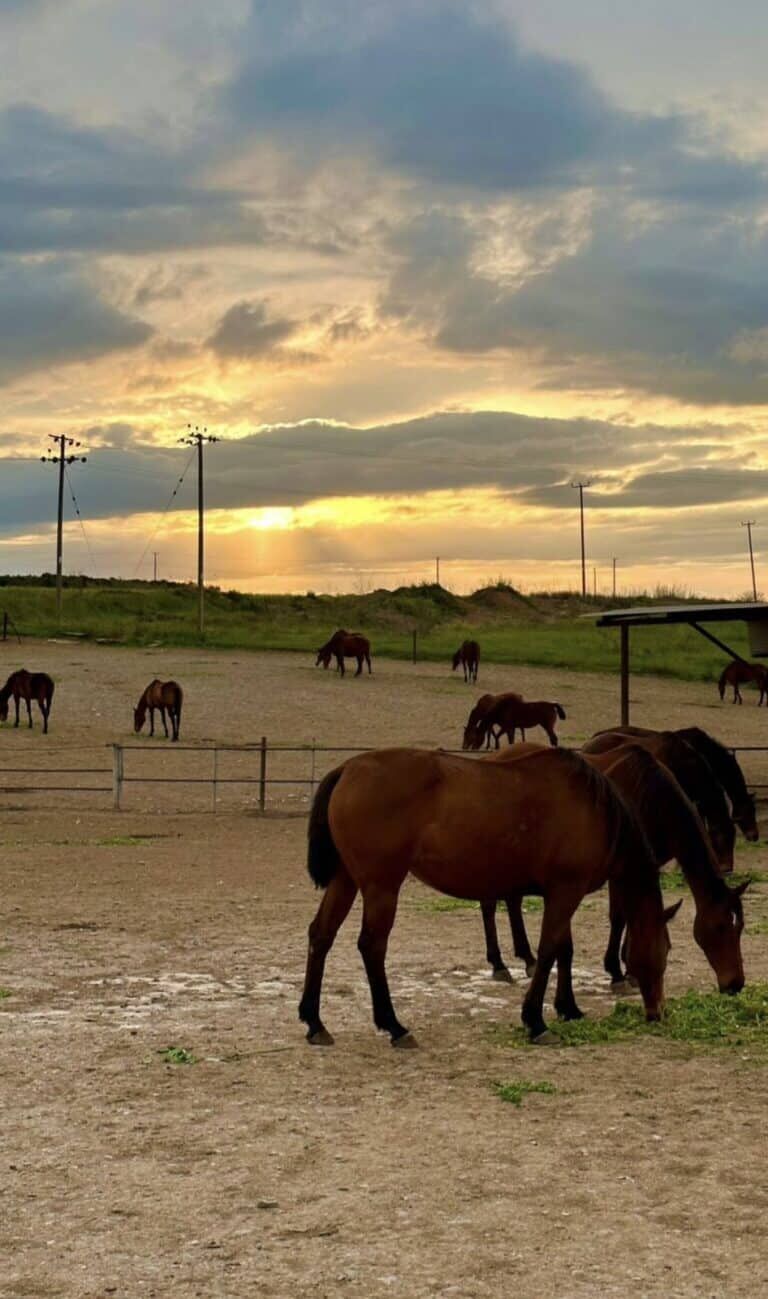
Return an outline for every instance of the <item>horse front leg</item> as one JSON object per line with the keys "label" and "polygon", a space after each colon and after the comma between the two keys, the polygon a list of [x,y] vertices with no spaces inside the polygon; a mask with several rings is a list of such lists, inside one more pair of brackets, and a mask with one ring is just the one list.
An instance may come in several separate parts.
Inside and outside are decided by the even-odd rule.
{"label": "horse front leg", "polygon": [[369,983],[372,1001],[374,1022],[377,1028],[390,1034],[391,1044],[398,1047],[412,1047],[417,1044],[408,1029],[398,1021],[391,1000],[386,973],[386,954],[389,937],[395,918],[401,880],[385,887],[376,883],[363,890],[363,920],[358,942],[358,948],[362,957]]}
{"label": "horse front leg", "polygon": [[166,710],[164,706],[161,706],[159,711],[164,729],[165,737],[168,738],[168,729],[166,715]]}
{"label": "horse front leg", "polygon": [[486,958],[492,969],[492,979],[508,983],[513,983],[511,973],[502,958],[499,945],[495,918],[497,904],[495,900],[481,902],[481,912],[483,921],[486,944]]}
{"label": "horse front leg", "polygon": [[619,900],[617,889],[611,879],[608,886],[609,898],[609,939],[604,958],[604,968],[614,986],[624,984],[626,977],[625,972],[621,963],[621,944],[625,926],[625,916]]}
{"label": "horse front leg", "polygon": [[308,951],[304,987],[298,1011],[299,1019],[307,1025],[306,1039],[312,1045],[333,1045],[333,1038],[325,1028],[320,1017],[320,1000],[325,963],[328,952],[332,946],[338,930],[348,915],[358,890],[344,867],[340,865],[324,894],[318,910],[309,927],[308,936]]}
{"label": "horse front leg", "polygon": [[570,922],[583,894],[559,889],[546,897],[537,960],[532,979],[522,1007],[522,1021],[534,1043],[543,1044],[554,1040],[543,1018],[543,1002],[552,966],[562,948],[566,951],[570,933]]}
{"label": "horse front leg", "polygon": [[532,977],[535,968],[536,958],[531,948],[523,919],[522,904],[522,894],[509,895],[505,900],[509,918],[515,956],[525,964],[527,977]]}
{"label": "horse front leg", "polygon": [[357,658],[357,669],[355,673],[355,677],[361,676],[363,669],[363,656],[359,655]]}
{"label": "horse front leg", "polygon": [[150,736],[154,736],[154,714],[155,710],[153,706],[149,708],[150,726]]}
{"label": "horse front leg", "polygon": [[345,668],[343,655],[337,654],[337,670],[343,678],[345,675]]}
{"label": "horse front leg", "polygon": [[28,728],[32,729],[33,726],[32,715],[31,696],[25,699],[25,703],[28,716]]}
{"label": "horse front leg", "polygon": [[19,725],[19,711],[20,699],[18,695],[14,695],[15,715],[15,720],[14,725],[17,729]]}

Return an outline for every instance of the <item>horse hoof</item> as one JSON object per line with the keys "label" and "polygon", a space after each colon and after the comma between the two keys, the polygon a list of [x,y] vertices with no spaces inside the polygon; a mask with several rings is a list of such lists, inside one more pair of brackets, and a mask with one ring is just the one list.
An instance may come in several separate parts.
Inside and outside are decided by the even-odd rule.
{"label": "horse hoof", "polygon": [[508,984],[512,984],[514,981],[512,975],[507,967],[503,967],[498,969],[494,969],[492,973],[492,980]]}
{"label": "horse hoof", "polygon": [[535,963],[527,963],[526,966],[526,976],[531,979],[535,973],[536,967]]}
{"label": "horse hoof", "polygon": [[611,980],[610,988],[612,993],[623,994],[631,991],[631,986],[628,980],[624,978],[620,979]]}
{"label": "horse hoof", "polygon": [[307,1041],[312,1046],[330,1046],[334,1044],[334,1038],[324,1027],[311,1034],[307,1034]]}
{"label": "horse hoof", "polygon": [[559,1039],[555,1033],[548,1029],[546,1029],[536,1036],[531,1038],[531,1044],[537,1046],[551,1046],[559,1044]]}
{"label": "horse hoof", "polygon": [[408,1031],[396,1038],[392,1039],[391,1045],[395,1048],[402,1049],[415,1049],[419,1046],[417,1041],[410,1031]]}

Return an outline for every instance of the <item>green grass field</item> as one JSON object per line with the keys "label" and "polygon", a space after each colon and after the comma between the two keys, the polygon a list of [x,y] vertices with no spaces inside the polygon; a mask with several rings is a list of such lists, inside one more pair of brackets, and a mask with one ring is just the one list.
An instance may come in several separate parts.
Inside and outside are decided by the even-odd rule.
{"label": "green grass field", "polygon": [[[371,639],[375,656],[410,659],[415,631],[419,660],[445,661],[466,636],[480,640],[484,660],[503,664],[529,664],[582,671],[615,672],[618,668],[618,633],[600,628],[581,615],[623,605],[675,602],[673,592],[657,597],[642,595],[615,600],[580,598],[571,593],[543,593],[525,597],[503,582],[462,598],[434,584],[359,595],[260,596],[209,588],[206,595],[206,646],[240,650],[281,650],[311,653],[338,627],[364,631]],[[199,644],[196,589],[191,585],[69,579],[64,594],[64,617],[59,628],[52,579],[0,578],[0,614],[5,610],[23,637],[49,637],[64,634],[131,645],[164,644],[182,646]],[[696,680],[715,680],[723,668],[723,655],[688,627],[636,628],[632,636],[632,672]],[[727,639],[739,653],[748,654],[744,624],[729,624]]]}

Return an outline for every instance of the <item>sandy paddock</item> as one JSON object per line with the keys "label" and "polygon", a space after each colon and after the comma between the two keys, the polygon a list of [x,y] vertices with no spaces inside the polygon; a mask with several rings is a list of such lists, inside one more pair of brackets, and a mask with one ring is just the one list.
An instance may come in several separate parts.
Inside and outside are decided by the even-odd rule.
{"label": "sandy paddock", "polygon": [[[254,789],[227,787],[214,817],[207,786],[131,786],[123,813],[112,812],[109,795],[58,793],[47,798],[8,791],[36,777],[2,774],[3,919],[0,946],[2,1081],[0,1292],[4,1297],[205,1296],[493,1297],[584,1299],[605,1295],[699,1299],[760,1295],[766,1291],[765,1068],[746,1052],[702,1053],[657,1040],[568,1050],[502,1047],[493,1027],[518,1021],[525,979],[505,988],[487,978],[479,915],[435,912],[420,885],[405,889],[389,953],[392,991],[401,1018],[418,1034],[420,1050],[398,1054],[373,1031],[352,914],[328,963],[325,1016],[338,1044],[326,1051],[307,1048],[296,1014],[309,920],[317,901],[304,872],[305,790],[275,787],[265,819],[253,814]],[[455,745],[474,692],[440,666],[377,662],[372,679],[340,681],[301,656],[126,650],[76,644],[3,647],[6,665],[49,669],[58,681],[50,735],[0,729],[0,767],[108,766],[108,743],[130,740],[131,705],[152,675],[175,676],[187,688],[182,742],[324,739],[326,743]],[[727,741],[761,744],[768,731],[768,711],[719,705],[715,687],[640,679],[632,683],[634,718],[652,724],[702,724]],[[479,686],[557,699],[567,710],[562,739],[575,742],[616,717],[619,690],[614,678],[488,667]],[[601,968],[606,899],[597,896],[576,917],[576,995],[589,1015],[604,1015],[612,1003]],[[691,938],[689,901],[675,924],[667,989],[709,988],[712,976]],[[747,894],[747,977],[767,979],[766,885]],[[190,772],[211,759],[146,739],[146,771]],[[519,1110],[494,1096],[493,1080],[549,1080],[557,1093],[529,1096]],[[193,1051],[198,1063],[171,1066],[160,1053],[172,1044]],[[741,851],[741,864],[768,865],[763,847]],[[747,768],[766,780],[757,758]]]}

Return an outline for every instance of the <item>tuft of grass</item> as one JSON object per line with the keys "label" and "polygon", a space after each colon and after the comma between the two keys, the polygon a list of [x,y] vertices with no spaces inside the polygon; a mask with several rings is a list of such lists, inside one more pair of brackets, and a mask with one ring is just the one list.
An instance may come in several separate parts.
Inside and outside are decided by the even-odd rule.
{"label": "tuft of grass", "polygon": [[467,910],[479,910],[479,902],[472,900],[452,897],[447,895],[431,895],[419,900],[417,904],[420,910],[426,910],[440,913]]}
{"label": "tuft of grass", "polygon": [[166,1063],[174,1065],[192,1065],[198,1062],[198,1058],[189,1050],[180,1046],[170,1046],[166,1048],[159,1050],[158,1054],[163,1058]]}
{"label": "tuft of grass", "polygon": [[520,1107],[524,1096],[531,1094],[537,1094],[552,1095],[556,1093],[557,1089],[552,1083],[545,1081],[534,1082],[520,1079],[507,1082],[494,1081],[492,1087],[498,1097],[503,1101]]}
{"label": "tuft of grass", "polygon": [[101,839],[96,841],[97,846],[144,846],[148,838],[152,838],[154,836],[140,835],[116,835]]}
{"label": "tuft of grass", "polygon": [[[721,1048],[746,1047],[768,1055],[768,983],[756,983],[747,987],[737,996],[725,996],[716,991],[704,993],[691,990],[682,996],[667,1000],[665,1016],[660,1023],[646,1023],[642,1005],[619,1001],[608,1016],[596,1020],[590,1019],[562,1022],[553,1021],[550,1026],[564,1046],[600,1045],[642,1036],[652,1036],[694,1045]],[[524,1029],[495,1031],[495,1039],[508,1046],[529,1045]]]}
{"label": "tuft of grass", "polygon": [[11,990],[0,986],[0,1000],[10,998],[12,994]]}

